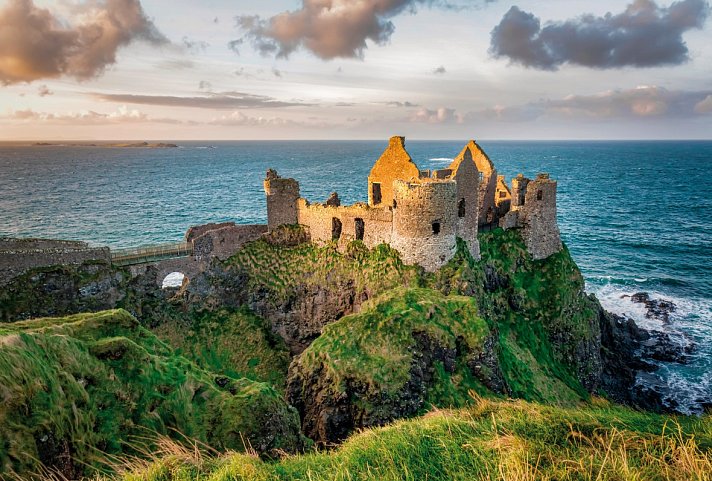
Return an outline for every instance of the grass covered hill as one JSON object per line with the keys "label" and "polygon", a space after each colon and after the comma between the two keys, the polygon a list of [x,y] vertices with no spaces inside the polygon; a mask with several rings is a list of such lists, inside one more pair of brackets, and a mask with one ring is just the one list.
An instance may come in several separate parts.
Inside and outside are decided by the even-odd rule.
{"label": "grass covered hill", "polygon": [[202,455],[193,449],[172,445],[165,456],[153,461],[124,465],[125,472],[117,478],[122,481],[295,481],[299,480],[320,481],[368,480],[379,481],[411,480],[416,481],[495,481],[711,481],[712,474],[712,421],[708,418],[674,418],[635,411],[598,400],[591,405],[572,408],[563,408],[518,401],[496,401],[477,397],[469,407],[456,410],[435,411],[416,419],[398,422],[386,427],[369,429],[354,435],[333,451],[286,457],[278,462],[264,462],[257,457],[242,454]]}
{"label": "grass covered hill", "polygon": [[0,325],[0,470],[3,474],[36,472],[45,469],[53,469],[72,479],[101,466],[115,455],[130,454],[151,449],[150,440],[160,434],[178,437],[185,436],[205,442],[218,449],[242,450],[247,446],[262,452],[293,451],[301,448],[303,443],[297,414],[272,387],[266,384],[209,372],[174,352],[124,310],[116,310],[90,314],[82,314],[59,318],[50,318]]}

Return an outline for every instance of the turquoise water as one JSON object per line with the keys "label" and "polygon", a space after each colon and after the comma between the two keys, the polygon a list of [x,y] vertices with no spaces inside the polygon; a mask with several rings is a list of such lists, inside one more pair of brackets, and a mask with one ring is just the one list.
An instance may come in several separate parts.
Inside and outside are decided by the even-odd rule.
{"label": "turquoise water", "polygon": [[[529,176],[545,170],[559,181],[559,220],[562,236],[587,279],[587,289],[596,294],[608,310],[629,315],[645,326],[666,330],[682,342],[695,342],[699,347],[689,365],[661,365],[657,375],[673,386],[670,396],[690,412],[699,411],[701,402],[712,402],[712,190],[708,176],[712,163],[712,142],[480,142],[507,179],[521,172]],[[189,225],[230,220],[240,223],[264,223],[266,218],[262,180],[268,167],[300,180],[304,197],[322,201],[335,189],[345,203],[366,199],[366,174],[387,143],[383,141],[182,143],[179,149],[138,149],[0,145],[0,235],[80,239],[117,248],[180,240]],[[421,168],[445,167],[466,143],[462,142],[407,142],[408,150]],[[670,299],[679,306],[672,323],[666,327],[645,318],[641,309],[620,295],[647,290],[653,297]]]}

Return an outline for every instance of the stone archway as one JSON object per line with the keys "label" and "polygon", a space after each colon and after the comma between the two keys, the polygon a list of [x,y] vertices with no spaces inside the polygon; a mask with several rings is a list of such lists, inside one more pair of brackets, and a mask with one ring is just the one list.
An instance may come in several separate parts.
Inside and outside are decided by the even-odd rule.
{"label": "stone archway", "polygon": [[188,279],[188,277],[182,272],[175,271],[169,273],[165,275],[162,281],[161,286],[162,289],[175,288],[181,288]]}

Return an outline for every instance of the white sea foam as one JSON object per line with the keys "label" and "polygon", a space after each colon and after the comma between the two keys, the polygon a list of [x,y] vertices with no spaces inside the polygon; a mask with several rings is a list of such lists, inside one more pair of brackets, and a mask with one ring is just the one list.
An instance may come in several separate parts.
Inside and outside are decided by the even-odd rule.
{"label": "white sea foam", "polygon": [[439,158],[430,158],[429,161],[440,162],[451,162],[455,159],[449,158],[444,158],[437,157]]}

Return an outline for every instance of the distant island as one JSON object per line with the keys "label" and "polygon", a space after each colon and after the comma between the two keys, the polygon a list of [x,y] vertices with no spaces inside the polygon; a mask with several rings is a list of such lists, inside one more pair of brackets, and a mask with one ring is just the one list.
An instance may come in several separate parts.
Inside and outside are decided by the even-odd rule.
{"label": "distant island", "polygon": [[178,144],[158,142],[160,143],[139,142],[113,143],[61,143],[37,142],[31,145],[38,146],[55,146],[78,147],[94,147],[117,148],[177,148]]}

